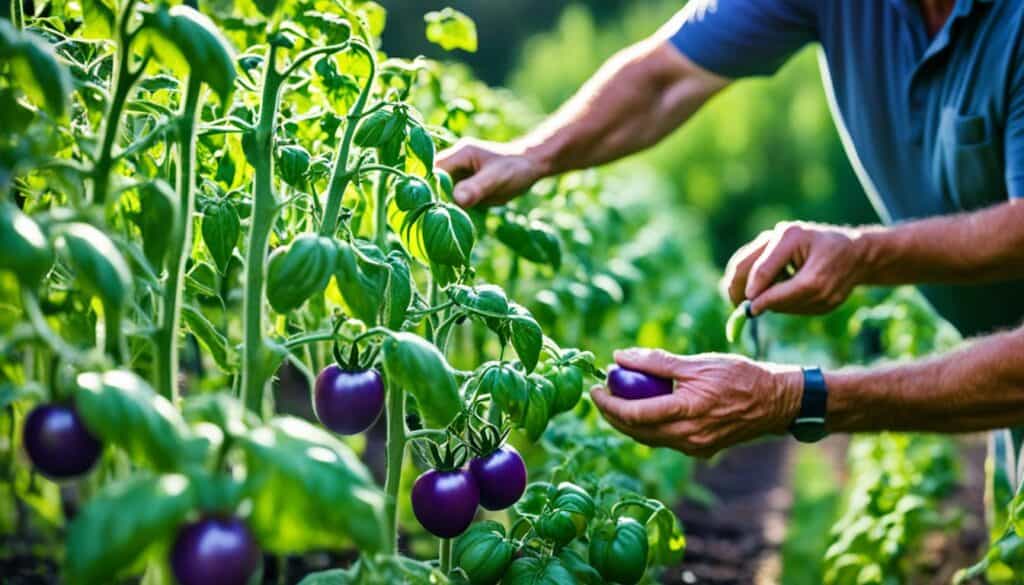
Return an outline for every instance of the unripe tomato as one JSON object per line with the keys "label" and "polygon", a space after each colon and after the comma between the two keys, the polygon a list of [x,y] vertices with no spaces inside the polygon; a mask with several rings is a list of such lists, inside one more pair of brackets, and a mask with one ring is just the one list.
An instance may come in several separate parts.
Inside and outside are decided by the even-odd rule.
{"label": "unripe tomato", "polygon": [[335,363],[324,368],[318,376],[315,383],[314,398],[315,411],[320,422],[329,429],[338,434],[349,435],[366,431],[375,423],[384,409],[385,397],[384,385],[380,375],[376,370],[354,371],[345,371]]}
{"label": "unripe tomato", "polygon": [[260,564],[261,552],[255,539],[243,521],[237,518],[207,517],[186,525],[179,530],[171,551],[171,568],[179,585],[246,585]]}
{"label": "unripe tomato", "polygon": [[505,528],[495,521],[484,521],[476,524],[455,542],[453,550],[453,559],[456,565],[464,571],[472,585],[493,585],[501,579],[512,559],[515,547],[505,538]]}
{"label": "unripe tomato", "polygon": [[505,445],[487,455],[473,459],[470,464],[470,469],[479,488],[481,506],[488,510],[496,511],[510,507],[518,501],[525,491],[527,480],[527,472],[525,464],[519,453],[511,445]]}
{"label": "unripe tomato", "polygon": [[623,517],[616,524],[608,523],[601,526],[592,534],[589,549],[589,562],[601,575],[606,581],[623,585],[633,585],[641,580],[646,570],[648,550],[647,532],[643,525],[631,518]]}
{"label": "unripe tomato", "polygon": [[668,379],[629,369],[617,365],[613,365],[608,369],[607,384],[612,394],[618,397],[633,400],[651,398],[657,396],[671,394],[673,390],[673,381]]}
{"label": "unripe tomato", "polygon": [[470,526],[476,513],[480,498],[478,486],[471,472],[464,468],[450,471],[430,470],[420,475],[415,481],[411,494],[412,508],[419,523],[430,533],[441,538],[453,538],[461,534]]}
{"label": "unripe tomato", "polygon": [[42,404],[30,411],[23,428],[23,444],[28,455],[34,466],[44,475],[53,479],[65,479],[82,475],[92,468],[101,455],[102,445],[98,439],[88,431],[76,410],[70,406],[58,404]]}

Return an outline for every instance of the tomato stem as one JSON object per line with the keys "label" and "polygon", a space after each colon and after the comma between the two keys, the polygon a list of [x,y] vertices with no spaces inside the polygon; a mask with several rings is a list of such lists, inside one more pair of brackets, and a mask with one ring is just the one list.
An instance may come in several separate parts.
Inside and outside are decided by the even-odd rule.
{"label": "tomato stem", "polygon": [[447,539],[441,538],[439,541],[439,559],[440,569],[443,574],[447,575],[451,572],[452,554],[452,539]]}
{"label": "tomato stem", "polygon": [[273,189],[273,160],[274,124],[279,106],[281,78],[276,68],[277,47],[271,44],[264,67],[263,86],[259,119],[254,134],[254,159],[253,202],[245,266],[243,312],[244,342],[241,389],[243,402],[248,409],[262,415],[264,391],[267,381],[273,372],[266,372],[264,364],[265,352],[263,300],[265,296],[265,285],[267,250],[269,239],[279,208],[277,198]]}
{"label": "tomato stem", "polygon": [[346,123],[346,127],[341,146],[337,155],[328,188],[327,201],[319,232],[323,236],[333,237],[336,231],[341,202],[345,191],[352,177],[348,167],[348,158],[358,121],[369,97],[376,76],[376,58],[372,50],[361,42],[351,41],[351,47],[365,54],[369,62],[369,73],[365,84],[359,96],[349,112]]}
{"label": "tomato stem", "polygon": [[10,4],[11,8],[10,7],[11,20],[16,30],[21,31],[24,27],[24,12],[22,0],[11,0]]}
{"label": "tomato stem", "polygon": [[385,528],[387,536],[384,552],[388,554],[395,554],[397,550],[398,527],[397,516],[397,509],[406,442],[405,409],[404,392],[390,383],[387,392],[387,417],[386,472],[385,487],[386,497],[386,517]]}
{"label": "tomato stem", "polygon": [[190,75],[182,102],[182,112],[177,125],[178,169],[177,186],[179,202],[178,216],[173,226],[168,259],[168,277],[163,289],[161,323],[157,336],[156,367],[156,389],[162,395],[176,403],[178,396],[178,377],[179,367],[177,335],[179,329],[186,265],[191,252],[192,234],[192,217],[194,212],[195,132],[198,115],[202,83],[196,75]]}

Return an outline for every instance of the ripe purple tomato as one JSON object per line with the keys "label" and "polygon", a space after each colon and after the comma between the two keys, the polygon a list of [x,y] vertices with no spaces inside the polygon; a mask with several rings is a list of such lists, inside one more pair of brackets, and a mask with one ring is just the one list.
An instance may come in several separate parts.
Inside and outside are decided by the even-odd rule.
{"label": "ripe purple tomato", "polygon": [[23,429],[23,444],[28,455],[33,464],[43,475],[55,479],[65,479],[81,475],[90,470],[99,458],[102,450],[102,444],[90,433],[73,407],[61,404],[42,404],[33,409],[26,419]]}
{"label": "ripe purple tomato", "polygon": [[618,397],[631,400],[644,399],[673,393],[673,380],[667,379],[637,371],[627,369],[617,365],[613,365],[608,369],[607,384],[612,394]]}
{"label": "ripe purple tomato", "polygon": [[258,567],[261,559],[261,550],[243,520],[231,517],[207,517],[181,527],[174,542],[170,559],[173,573],[179,585],[245,585]]}
{"label": "ripe purple tomato", "polygon": [[502,510],[511,506],[517,502],[525,491],[527,480],[527,472],[525,464],[519,453],[511,445],[505,445],[488,455],[473,459],[470,464],[470,470],[479,488],[480,504],[483,508],[493,511]]}
{"label": "ripe purple tomato", "polygon": [[318,376],[315,385],[315,411],[320,422],[335,433],[349,435],[365,431],[371,427],[383,411],[385,399],[384,385],[380,375],[376,370],[356,371],[345,371],[336,364],[332,364],[324,368]]}
{"label": "ripe purple tomato", "polygon": [[463,533],[471,524],[475,516],[480,497],[479,489],[472,473],[467,468],[450,471],[430,470],[420,475],[415,482],[411,494],[412,508],[419,523],[430,533],[441,538],[453,538]]}

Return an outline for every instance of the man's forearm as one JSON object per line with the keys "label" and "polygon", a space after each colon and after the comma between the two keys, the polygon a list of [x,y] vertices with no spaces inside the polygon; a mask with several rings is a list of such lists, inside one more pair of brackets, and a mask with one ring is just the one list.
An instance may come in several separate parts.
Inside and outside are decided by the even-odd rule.
{"label": "man's forearm", "polygon": [[970,432],[1018,425],[1024,422],[1024,328],[1011,332],[985,337],[960,350],[930,359],[903,365],[841,370],[826,374],[826,381],[829,387],[828,421],[831,432],[854,432],[892,430],[948,432]]}
{"label": "man's forearm", "polygon": [[727,85],[728,81],[701,70],[667,42],[655,37],[623,51],[608,61],[594,77],[555,114],[536,130],[520,140],[527,156],[536,160],[547,175],[603,164],[639,151],[654,144],[685,121],[712,95]]}
{"label": "man's forearm", "polygon": [[884,285],[930,283],[943,283],[947,284],[989,282],[1024,277],[1024,201],[1012,201],[979,211],[916,221],[887,228],[865,228],[859,231],[858,244],[861,248],[866,272],[862,283]]}

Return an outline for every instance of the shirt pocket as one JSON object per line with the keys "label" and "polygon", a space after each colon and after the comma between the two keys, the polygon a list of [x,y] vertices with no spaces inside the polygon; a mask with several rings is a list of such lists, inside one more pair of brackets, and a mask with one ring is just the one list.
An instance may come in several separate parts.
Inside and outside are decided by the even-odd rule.
{"label": "shirt pocket", "polygon": [[975,210],[1006,200],[1007,196],[1003,175],[1003,164],[992,120],[988,117],[976,115],[959,115],[954,108],[947,108],[943,113],[939,133],[937,173],[946,193],[959,210]]}

